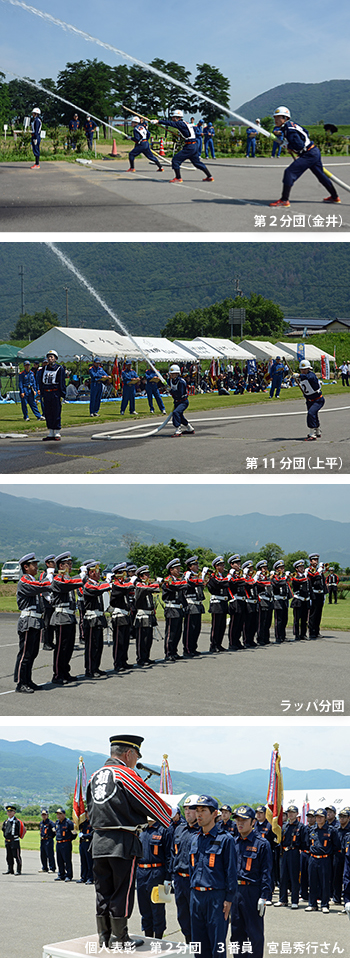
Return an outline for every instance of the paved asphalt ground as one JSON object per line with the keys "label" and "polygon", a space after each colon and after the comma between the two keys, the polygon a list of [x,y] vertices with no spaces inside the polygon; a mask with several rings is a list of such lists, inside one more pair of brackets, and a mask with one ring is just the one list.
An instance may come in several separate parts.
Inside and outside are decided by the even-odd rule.
{"label": "paved asphalt ground", "polygon": [[[248,160],[244,158],[208,161],[209,168],[215,179],[215,183],[203,183],[203,174],[188,163],[183,165],[183,185],[169,185],[172,174],[170,165],[159,175],[154,165],[143,159],[136,161],[136,174],[127,174],[128,160],[118,160],[100,160],[89,166],[64,162],[42,162],[40,171],[30,171],[31,162],[5,163],[0,164],[0,231],[7,233],[18,232],[39,233],[68,232],[95,233],[99,232],[138,233],[171,232],[253,232],[259,237],[267,233],[300,236],[306,233],[335,236],[350,228],[350,194],[340,187],[341,205],[326,207],[323,202],[325,190],[309,171],[293,187],[291,208],[272,210],[268,203],[280,197],[283,171],[289,163],[288,159],[257,158]],[[350,158],[329,157],[325,166],[350,185]],[[266,216],[264,225],[257,226],[255,216]],[[294,221],[293,216],[300,216],[305,219]]]}
{"label": "paved asphalt ground", "polygon": [[[291,629],[287,634],[289,641],[279,646],[273,642],[266,647],[213,654],[209,654],[209,624],[204,624],[198,646],[203,655],[195,659],[182,659],[174,663],[164,662],[163,647],[159,634],[164,635],[164,623],[160,621],[152,649],[153,667],[131,668],[128,672],[116,674],[112,671],[112,648],[105,642],[101,667],[108,672],[107,676],[89,680],[84,677],[83,646],[76,643],[71,665],[71,673],[78,676],[77,682],[63,687],[52,686],[52,653],[41,650],[35,664],[33,680],[44,687],[32,695],[17,694],[14,690],[13,671],[18,648],[17,615],[3,613],[0,617],[1,674],[0,679],[0,713],[4,716],[64,715],[95,716],[122,715],[197,716],[278,715],[316,717],[333,715],[332,708],[328,712],[318,707],[321,701],[344,700],[344,714],[350,715],[349,685],[344,663],[350,650],[350,632],[324,630],[323,639],[294,643]],[[130,664],[135,663],[135,646],[132,642],[129,657]],[[281,705],[282,701],[290,701],[290,708]]]}
{"label": "paved asphalt ground", "polygon": [[[174,430],[171,421],[158,435],[142,438],[142,430],[137,430],[133,439],[91,440],[92,435],[123,429],[127,435],[135,425],[135,421],[98,424],[98,419],[87,425],[62,430],[61,443],[42,443],[41,433],[24,438],[19,434],[14,439],[2,438],[0,418],[0,473],[5,474],[112,474],[116,476],[123,474],[247,474],[247,458],[257,458],[256,468],[248,470],[248,474],[280,474],[290,480],[291,475],[336,475],[350,472],[350,406],[347,398],[337,395],[327,397],[325,406],[321,413],[322,438],[314,442],[304,442],[307,434],[305,403],[303,399],[282,402],[274,401],[248,407],[233,407],[193,413],[189,409],[188,418],[195,426],[195,435],[185,434],[179,438],[173,436]],[[163,421],[155,416],[143,421],[146,427],[144,431],[155,428]],[[294,460],[300,458],[305,461],[302,468]],[[336,459],[332,467],[326,459]]]}
{"label": "paved asphalt ground", "polygon": [[[76,880],[79,876],[79,855],[73,854],[73,883],[54,882],[54,875],[40,873],[39,852],[23,851],[23,872],[20,877],[0,876],[1,906],[0,931],[4,958],[41,958],[43,945],[87,935],[95,936],[95,891],[93,886],[79,885]],[[319,948],[297,952],[306,955],[349,955],[349,925],[347,916],[341,913],[341,906],[331,905],[329,914],[315,913],[305,913],[305,903],[300,903],[298,911],[292,911],[288,908],[267,907],[265,919],[265,956],[272,954],[288,954],[281,951],[282,943],[290,942],[290,954],[295,954],[294,943],[314,943]],[[167,926],[164,940],[184,942],[178,923],[175,905],[173,900],[167,907]],[[129,931],[134,934],[140,934],[141,927],[137,903],[129,923]],[[279,950],[272,952],[269,945],[276,942]],[[1,849],[2,865],[5,861],[5,853]],[[328,951],[324,947],[325,941],[329,946]]]}

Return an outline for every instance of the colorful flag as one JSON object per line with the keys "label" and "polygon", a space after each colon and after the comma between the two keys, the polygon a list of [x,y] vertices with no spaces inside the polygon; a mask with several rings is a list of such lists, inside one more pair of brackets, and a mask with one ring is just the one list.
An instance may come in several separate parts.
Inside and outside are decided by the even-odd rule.
{"label": "colorful flag", "polygon": [[297,359],[299,362],[305,359],[305,344],[303,343],[298,343],[297,346]]}
{"label": "colorful flag", "polygon": [[329,380],[330,376],[330,368],[328,356],[322,353],[321,358],[321,374],[323,379],[325,379]]}
{"label": "colorful flag", "polygon": [[73,803],[73,811],[72,815],[74,823],[76,829],[79,830],[81,823],[86,820],[85,804],[87,780],[87,775],[82,755],[80,756],[77,771]]}
{"label": "colorful flag", "polygon": [[119,388],[120,384],[120,378],[118,362],[118,356],[116,355],[112,369],[112,380],[115,391],[117,392]]}
{"label": "colorful flag", "polygon": [[301,823],[303,824],[307,824],[307,813],[309,812],[310,808],[310,804],[308,800],[308,797],[307,792],[303,803],[301,817]]}
{"label": "colorful flag", "polygon": [[168,761],[168,755],[164,754],[161,768],[160,789],[160,794],[173,794],[173,788]]}
{"label": "colorful flag", "polygon": [[283,782],[281,768],[281,759],[278,751],[279,747],[278,743],[274,744],[271,759],[269,782],[267,801],[266,816],[272,827],[272,830],[276,836],[278,842],[281,842],[282,827],[283,819]]}

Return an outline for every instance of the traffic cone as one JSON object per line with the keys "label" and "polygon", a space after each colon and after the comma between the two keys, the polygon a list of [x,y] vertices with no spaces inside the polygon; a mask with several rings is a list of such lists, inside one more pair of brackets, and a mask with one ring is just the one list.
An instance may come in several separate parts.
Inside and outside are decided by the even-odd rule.
{"label": "traffic cone", "polygon": [[159,155],[163,157],[165,156],[164,145],[163,139],[161,136],[160,142]]}
{"label": "traffic cone", "polygon": [[116,143],[116,141],[117,140],[113,139],[113,144],[112,151],[109,155],[113,157],[117,157],[118,155]]}

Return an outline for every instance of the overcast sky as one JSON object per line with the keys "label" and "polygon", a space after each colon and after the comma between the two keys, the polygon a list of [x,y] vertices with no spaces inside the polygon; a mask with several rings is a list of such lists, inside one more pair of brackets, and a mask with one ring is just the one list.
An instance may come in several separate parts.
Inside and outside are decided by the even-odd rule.
{"label": "overcast sky", "polygon": [[60,719],[58,724],[45,727],[41,718],[34,727],[22,724],[24,719],[13,719],[1,722],[0,737],[9,741],[27,740],[40,744],[50,742],[74,749],[94,751],[107,755],[109,751],[109,736],[114,733],[133,733],[143,735],[145,739],[142,750],[144,764],[161,764],[163,754],[168,753],[170,769],[184,771],[237,773],[245,770],[269,767],[272,747],[278,741],[283,766],[298,769],[328,768],[347,774],[349,770],[347,760],[349,736],[349,719],[341,719],[328,723],[319,719],[307,725],[298,724],[293,727],[287,727],[287,719],[279,720],[274,724],[261,718],[256,725],[254,719],[236,722],[217,720],[195,724],[189,718],[171,719],[163,717],[158,720],[141,718],[135,723],[135,718],[123,725],[119,723],[117,718],[108,720],[96,718],[92,727],[85,722],[79,726],[79,719]]}
{"label": "overcast sky", "polygon": [[[161,0],[135,0],[131,3],[117,3],[113,0],[49,0],[36,0],[33,6],[145,62],[149,62],[155,57],[180,63],[195,75],[196,64],[205,62],[218,67],[231,82],[231,107],[235,109],[246,101],[275,86],[288,82],[314,82],[349,78],[348,41],[350,22],[350,6],[343,0],[338,1],[334,17],[326,0],[294,0],[293,4],[285,0],[248,0],[240,5],[229,0],[217,0],[215,7],[207,0],[180,0],[166,8]],[[7,0],[0,0],[1,16],[1,34],[0,49],[1,69],[37,80],[47,77],[55,78],[68,62],[97,58],[113,65],[126,61],[98,46],[41,19],[18,6],[11,6]]]}
{"label": "overcast sky", "polygon": [[276,483],[268,482],[237,484],[226,478],[220,483],[213,483],[209,480],[198,482],[198,477],[186,478],[186,482],[179,480],[176,484],[167,481],[168,477],[135,477],[126,484],[113,484],[103,481],[96,483],[96,478],[84,477],[83,492],[81,477],[70,483],[40,483],[36,476],[28,476],[25,483],[0,484],[0,491],[16,496],[48,500],[62,504],[100,511],[143,520],[170,519],[196,521],[220,515],[244,515],[255,511],[267,515],[284,515],[289,513],[308,514],[322,518],[349,522],[349,486],[345,484],[321,483],[300,484],[282,483],[280,476]]}

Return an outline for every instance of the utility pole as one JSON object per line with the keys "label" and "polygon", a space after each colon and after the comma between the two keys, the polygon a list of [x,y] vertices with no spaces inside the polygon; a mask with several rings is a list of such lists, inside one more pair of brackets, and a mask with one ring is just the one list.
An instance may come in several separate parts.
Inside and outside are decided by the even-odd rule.
{"label": "utility pole", "polygon": [[21,278],[21,315],[25,314],[24,290],[24,265],[20,265],[18,269],[19,275]]}
{"label": "utility pole", "polygon": [[66,326],[67,328],[69,324],[68,321],[68,287],[64,287],[66,294]]}

